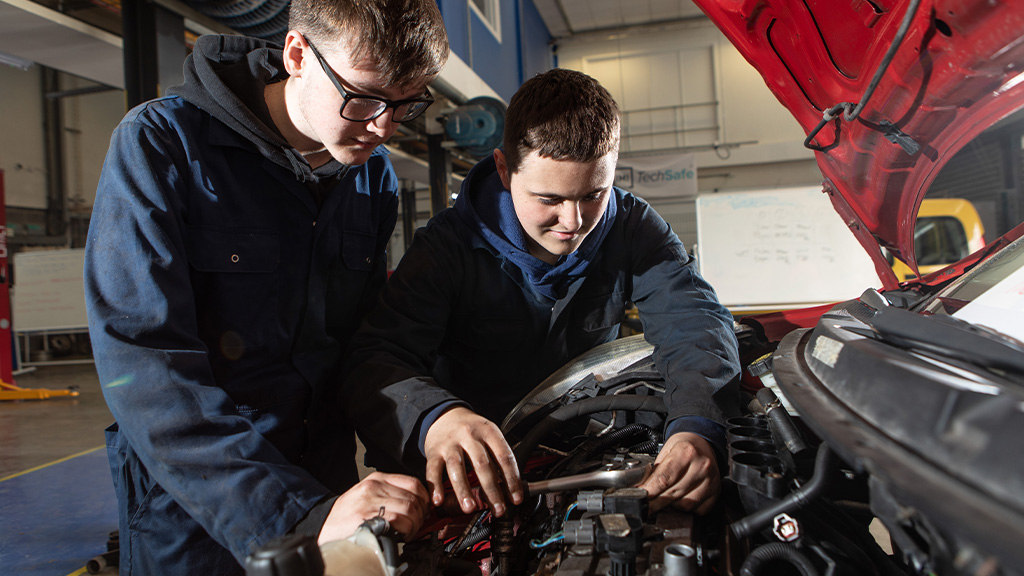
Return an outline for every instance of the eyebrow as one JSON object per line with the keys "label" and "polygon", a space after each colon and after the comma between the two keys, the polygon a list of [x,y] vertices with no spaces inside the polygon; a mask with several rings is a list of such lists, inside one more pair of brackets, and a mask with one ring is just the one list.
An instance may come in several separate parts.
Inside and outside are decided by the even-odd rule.
{"label": "eyebrow", "polygon": [[[552,199],[567,199],[567,197],[565,196],[549,192],[540,192],[532,191],[529,193],[537,197]],[[610,187],[608,188],[600,188],[592,190],[592,191],[582,195],[584,197],[602,193],[608,190]]]}

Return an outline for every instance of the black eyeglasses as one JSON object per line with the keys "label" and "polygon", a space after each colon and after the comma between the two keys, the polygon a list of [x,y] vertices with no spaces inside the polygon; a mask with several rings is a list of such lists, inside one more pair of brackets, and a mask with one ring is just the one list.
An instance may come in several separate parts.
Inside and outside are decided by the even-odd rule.
{"label": "black eyeglasses", "polygon": [[427,90],[423,97],[394,101],[373,96],[351,93],[345,90],[341,84],[339,77],[333,72],[326,61],[312,43],[306,38],[306,42],[327,75],[344,99],[343,103],[339,111],[341,117],[349,121],[360,122],[372,121],[382,115],[389,107],[394,109],[392,120],[398,123],[409,122],[419,117],[435,101]]}

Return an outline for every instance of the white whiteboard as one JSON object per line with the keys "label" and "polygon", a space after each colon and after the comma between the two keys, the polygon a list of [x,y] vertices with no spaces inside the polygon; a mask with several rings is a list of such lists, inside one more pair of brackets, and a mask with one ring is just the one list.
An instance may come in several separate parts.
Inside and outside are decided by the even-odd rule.
{"label": "white whiteboard", "polygon": [[879,288],[881,284],[870,258],[834,210],[828,197],[817,186],[737,193],[700,195],[696,202],[698,260],[701,272],[714,288],[725,306],[783,307],[840,301],[857,297],[868,287]]}
{"label": "white whiteboard", "polygon": [[13,261],[12,322],[15,333],[45,330],[75,330],[87,327],[83,278],[84,249],[23,252],[15,254]]}

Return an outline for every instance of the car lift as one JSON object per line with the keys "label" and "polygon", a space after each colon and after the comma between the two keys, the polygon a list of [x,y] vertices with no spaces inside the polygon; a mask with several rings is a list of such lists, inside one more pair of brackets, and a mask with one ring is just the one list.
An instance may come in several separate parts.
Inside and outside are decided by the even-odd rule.
{"label": "car lift", "polygon": [[8,258],[7,237],[5,207],[5,198],[3,184],[3,171],[0,169],[0,401],[27,400],[42,400],[57,396],[78,396],[78,391],[73,389],[61,390],[19,388],[14,382],[12,367],[13,363],[11,309],[8,276]]}

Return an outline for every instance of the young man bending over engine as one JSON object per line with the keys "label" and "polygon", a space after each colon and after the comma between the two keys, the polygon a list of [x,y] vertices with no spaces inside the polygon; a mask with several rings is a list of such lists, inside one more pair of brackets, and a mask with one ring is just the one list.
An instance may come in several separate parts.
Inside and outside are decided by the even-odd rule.
{"label": "young man bending over engine", "polygon": [[613,186],[620,135],[619,109],[610,94],[589,75],[557,68],[527,81],[511,100],[505,121],[504,148],[472,169],[453,208],[440,213],[420,231],[384,290],[381,303],[367,318],[355,338],[352,358],[359,361],[348,381],[350,415],[371,453],[380,450],[412,472],[424,473],[434,505],[442,503],[444,471],[464,512],[476,507],[465,468],[469,463],[480,481],[484,498],[498,517],[506,512],[505,485],[513,503],[520,504],[524,494],[515,458],[496,424],[538,383],[575,356],[617,337],[627,301],[636,303],[649,342],[654,345],[656,366],[666,379],[667,439],[650,477],[643,484],[655,510],[670,504],[702,514],[712,507],[720,491],[715,447],[724,448],[723,420],[737,409],[739,362],[732,317],[698,273],[679,239],[646,202]]}
{"label": "young man bending over engine", "polygon": [[247,554],[286,533],[309,534],[325,541],[347,537],[366,519],[381,514],[401,533],[415,532],[429,508],[428,494],[416,477],[379,474],[358,481],[353,430],[334,403],[345,348],[386,280],[385,250],[397,217],[397,177],[380,144],[430,104],[427,83],[439,73],[448,55],[447,35],[435,0],[292,0],[284,46],[243,36],[201,36],[185,64],[186,82],[165,97],[134,107],[114,131],[100,181],[86,248],[85,280],[91,339],[103,393],[117,423],[107,430],[108,450],[118,500],[122,575],[241,575]]}

